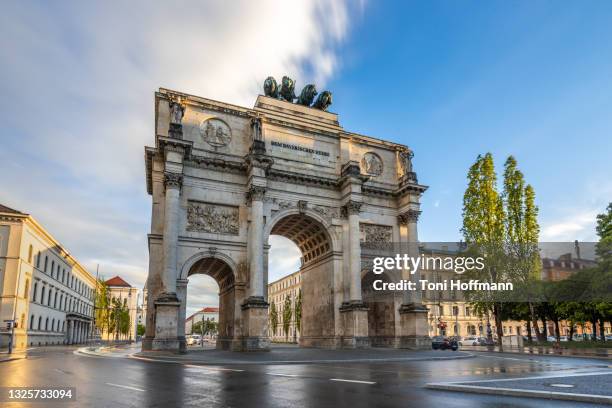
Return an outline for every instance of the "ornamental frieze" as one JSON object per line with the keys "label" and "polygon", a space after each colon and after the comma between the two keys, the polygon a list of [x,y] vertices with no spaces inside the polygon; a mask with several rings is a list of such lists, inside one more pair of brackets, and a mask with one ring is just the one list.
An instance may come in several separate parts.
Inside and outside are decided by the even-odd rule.
{"label": "ornamental frieze", "polygon": [[360,232],[361,242],[372,243],[388,243],[392,242],[392,236],[393,228],[390,226],[381,225],[364,223],[360,223]]}
{"label": "ornamental frieze", "polygon": [[226,234],[235,235],[239,234],[239,207],[197,202],[189,202],[187,212],[187,231]]}

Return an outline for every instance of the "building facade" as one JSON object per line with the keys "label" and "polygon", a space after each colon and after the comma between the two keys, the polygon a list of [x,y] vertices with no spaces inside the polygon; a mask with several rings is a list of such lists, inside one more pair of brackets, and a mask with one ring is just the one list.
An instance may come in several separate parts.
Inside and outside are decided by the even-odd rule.
{"label": "building facade", "polygon": [[[2,325],[0,331],[0,347],[7,347],[12,334],[14,348],[24,348],[29,346],[85,343],[91,334],[94,313],[95,277],[82,265],[47,231],[31,215],[0,205],[0,321]],[[7,328],[5,321],[15,321],[13,333]]]}
{"label": "building facade", "polygon": [[199,322],[209,319],[212,321],[219,322],[219,307],[206,307],[188,317],[185,321],[185,332],[187,335],[192,334],[199,334],[197,333],[193,333],[193,325]]}
{"label": "building facade", "polygon": [[[298,271],[273,282],[268,285],[268,301],[270,305],[270,311],[275,310],[277,314],[277,322],[275,326],[270,321],[269,330],[269,336],[272,342],[297,342],[300,336],[300,332],[296,325],[295,306],[301,290],[301,273]],[[287,296],[290,299],[292,312],[288,332],[285,334],[283,319],[283,312]]]}
{"label": "building facade", "polygon": [[110,299],[113,300],[117,299],[126,304],[129,311],[130,321],[129,331],[127,335],[122,335],[116,336],[113,334],[103,333],[101,337],[105,340],[122,339],[131,341],[136,339],[138,319],[138,300],[139,298],[138,289],[132,286],[119,276],[116,276],[104,282],[108,288]]}

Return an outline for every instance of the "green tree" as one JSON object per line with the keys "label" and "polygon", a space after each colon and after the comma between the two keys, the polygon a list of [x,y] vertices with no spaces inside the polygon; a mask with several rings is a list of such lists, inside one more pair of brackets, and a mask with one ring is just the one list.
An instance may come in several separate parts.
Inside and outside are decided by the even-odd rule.
{"label": "green tree", "polygon": [[276,306],[274,302],[272,302],[270,306],[270,310],[269,315],[270,325],[272,329],[272,333],[275,334],[278,323],[279,318],[278,313]]}
{"label": "green tree", "polygon": [[100,333],[109,333],[110,327],[110,293],[108,287],[102,279],[98,279],[97,288],[95,296],[95,325]]}
{"label": "green tree", "polygon": [[[491,153],[487,153],[483,156],[479,155],[474,163],[470,168],[468,174],[468,186],[464,194],[463,203],[463,225],[461,230],[468,247],[476,246],[478,251],[487,259],[486,266],[476,278],[482,281],[496,282],[500,280],[503,268],[500,262],[503,258],[500,251],[505,237],[505,216],[502,198],[497,190],[497,178]],[[471,303],[484,314],[492,313],[494,317],[500,345],[503,334],[501,308],[500,302],[494,302],[489,294],[475,293]],[[489,338],[491,332],[487,329]]]}
{"label": "green tree", "polygon": [[302,306],[302,293],[301,288],[298,292],[298,294],[294,307],[294,312],[296,331],[300,331],[301,333],[301,328]]}
{"label": "green tree", "polygon": [[143,336],[145,333],[145,329],[146,329],[144,325],[142,324],[138,324],[137,327],[137,335],[139,336]]}
{"label": "green tree", "polygon": [[286,341],[288,341],[288,337],[291,323],[292,313],[292,305],[291,298],[287,295],[284,302],[283,310],[282,314],[283,320],[282,325],[283,323],[283,330],[285,334],[286,338]]}

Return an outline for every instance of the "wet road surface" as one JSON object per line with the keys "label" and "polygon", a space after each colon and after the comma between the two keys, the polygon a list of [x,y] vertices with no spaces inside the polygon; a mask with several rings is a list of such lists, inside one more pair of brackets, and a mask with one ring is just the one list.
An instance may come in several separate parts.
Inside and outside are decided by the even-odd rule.
{"label": "wet road surface", "polygon": [[206,366],[151,362],[122,358],[108,358],[78,355],[70,348],[58,349],[49,348],[28,351],[28,358],[0,363],[0,386],[55,386],[76,387],[77,402],[31,403],[10,403],[5,406],[154,407],[356,407],[574,407],[580,406],[592,407],[596,404],[471,394],[424,389],[424,384],[431,382],[480,380],[571,373],[611,371],[612,361],[561,357],[508,355],[493,353],[476,353],[474,358],[451,360],[388,362],[384,363],[351,363]]}

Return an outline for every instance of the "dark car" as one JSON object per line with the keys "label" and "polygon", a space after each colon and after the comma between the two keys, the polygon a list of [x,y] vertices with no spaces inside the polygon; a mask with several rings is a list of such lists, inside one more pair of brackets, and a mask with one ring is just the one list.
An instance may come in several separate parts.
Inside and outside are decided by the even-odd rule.
{"label": "dark car", "polygon": [[442,336],[435,336],[432,340],[432,350],[445,350],[450,349],[454,351],[457,351],[459,347],[456,339]]}

